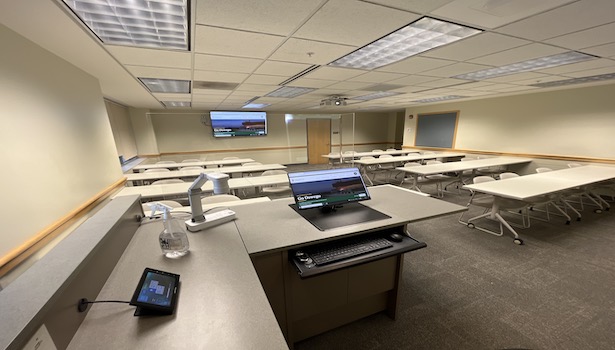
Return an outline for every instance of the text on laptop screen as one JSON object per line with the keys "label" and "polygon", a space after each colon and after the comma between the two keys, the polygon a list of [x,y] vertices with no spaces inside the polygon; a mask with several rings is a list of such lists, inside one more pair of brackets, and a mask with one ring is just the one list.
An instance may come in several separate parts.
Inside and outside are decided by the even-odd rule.
{"label": "text on laptop screen", "polygon": [[366,200],[371,199],[358,169],[356,168],[340,168],[338,169],[332,169],[290,173],[288,175],[290,184],[298,209],[305,209],[332,206],[349,202]]}

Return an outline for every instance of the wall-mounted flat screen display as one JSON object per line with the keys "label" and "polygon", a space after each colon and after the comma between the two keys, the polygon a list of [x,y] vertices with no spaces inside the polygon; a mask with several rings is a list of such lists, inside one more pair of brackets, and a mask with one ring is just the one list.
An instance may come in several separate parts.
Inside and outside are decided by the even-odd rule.
{"label": "wall-mounted flat screen display", "polygon": [[211,123],[214,137],[254,136],[262,136],[267,135],[267,117],[266,112],[256,112],[252,111],[248,112],[242,111],[211,111],[210,114]]}

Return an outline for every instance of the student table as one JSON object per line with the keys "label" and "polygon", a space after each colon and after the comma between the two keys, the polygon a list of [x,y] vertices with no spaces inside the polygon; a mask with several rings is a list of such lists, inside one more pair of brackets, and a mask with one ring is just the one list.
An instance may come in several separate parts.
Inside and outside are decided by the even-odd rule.
{"label": "student table", "polygon": [[261,165],[255,165],[237,166],[206,169],[184,170],[173,171],[125,174],[126,179],[130,182],[149,181],[163,179],[189,178],[198,176],[202,173],[225,173],[230,175],[235,174],[262,172],[268,170],[281,170],[286,169],[286,166],[279,164],[263,164]]}
{"label": "student table", "polygon": [[143,170],[151,169],[155,169],[166,168],[171,169],[187,167],[196,166],[200,166],[204,167],[209,166],[217,166],[217,167],[225,165],[237,165],[245,163],[254,162],[254,160],[250,158],[240,158],[238,159],[217,160],[207,161],[183,162],[174,163],[152,164],[141,164],[136,166],[132,168],[133,172],[139,172]]}
{"label": "student table", "polygon": [[518,234],[500,214],[500,210],[502,202],[507,199],[511,199],[523,201],[527,201],[534,197],[555,193],[569,189],[586,186],[613,179],[615,179],[615,167],[587,165],[580,167],[557,170],[523,176],[502,180],[469,185],[463,187],[473,191],[494,195],[495,199],[492,208],[488,213],[469,219],[467,222],[474,225],[472,222],[481,218],[486,217],[498,221],[508,229],[515,238],[515,243],[523,244]]}

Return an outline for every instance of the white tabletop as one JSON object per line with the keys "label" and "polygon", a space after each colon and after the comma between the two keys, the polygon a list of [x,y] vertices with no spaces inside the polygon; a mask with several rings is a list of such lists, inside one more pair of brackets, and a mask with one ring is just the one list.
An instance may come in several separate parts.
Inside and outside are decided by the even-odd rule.
{"label": "white tabletop", "polygon": [[427,159],[444,158],[452,158],[463,157],[466,155],[463,153],[438,153],[434,154],[421,155],[416,154],[404,156],[388,157],[382,158],[366,159],[354,160],[354,163],[367,166],[368,165],[373,165],[389,163],[402,162],[407,162],[418,161]]}
{"label": "white tabletop", "polygon": [[[144,198],[165,198],[174,197],[180,195],[187,195],[188,188],[193,184],[189,182],[183,183],[125,187],[111,197],[114,198],[118,196],[133,195],[140,195]],[[232,178],[228,180],[229,188],[233,190],[270,185],[288,184],[288,176],[285,174],[280,174],[276,175],[236,178]],[[208,193],[213,192],[213,182],[207,181],[201,188],[203,192]]]}
{"label": "white tabletop", "polygon": [[402,150],[392,150],[388,151],[384,151],[376,152],[372,151],[366,152],[356,152],[351,154],[349,153],[339,153],[323,155],[321,156],[330,159],[351,158],[356,158],[366,156],[372,156],[377,157],[384,154],[393,155],[402,155],[412,153],[419,153],[418,151]]}
{"label": "white tabletop", "polygon": [[202,173],[227,173],[225,174],[241,173],[260,172],[268,170],[278,170],[285,169],[286,166],[279,164],[264,164],[260,165],[233,166],[207,169],[183,170],[164,172],[138,173],[125,174],[127,181],[134,181],[153,180],[164,179],[197,177]]}
{"label": "white tabletop", "polygon": [[239,159],[217,160],[204,161],[192,162],[185,162],[161,164],[141,164],[136,166],[132,168],[133,171],[137,171],[149,169],[166,168],[176,168],[194,166],[210,166],[229,165],[233,165],[254,162],[254,160],[250,158],[241,158]]}
{"label": "white tabletop", "polygon": [[523,200],[542,195],[553,193],[564,190],[608,180],[615,179],[615,167],[588,165],[580,167],[564,169],[541,173],[527,175],[514,178],[464,186],[464,188],[501,197]]}
{"label": "white tabletop", "polygon": [[440,164],[435,164],[412,167],[398,167],[397,170],[399,170],[417,175],[428,175],[462,171],[494,166],[500,166],[525,163],[531,162],[532,160],[528,158],[506,157],[495,157],[485,159],[457,162],[448,162]]}

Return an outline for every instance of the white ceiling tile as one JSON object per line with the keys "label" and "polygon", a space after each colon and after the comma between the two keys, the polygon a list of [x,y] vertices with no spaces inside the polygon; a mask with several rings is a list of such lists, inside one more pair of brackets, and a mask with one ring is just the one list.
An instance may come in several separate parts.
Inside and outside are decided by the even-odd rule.
{"label": "white ceiling tile", "polygon": [[259,74],[284,76],[288,77],[293,76],[312,66],[309,64],[300,63],[284,62],[267,60],[253,73]]}
{"label": "white ceiling tile", "polygon": [[372,71],[352,78],[347,81],[363,82],[367,82],[378,83],[387,81],[404,77],[404,74],[395,73],[383,72]]}
{"label": "white ceiling tile", "polygon": [[562,74],[593,69],[603,68],[608,67],[615,67],[615,61],[608,59],[596,59],[592,60],[586,61],[550,68],[536,71],[548,74]]}
{"label": "white ceiling tile", "polygon": [[174,93],[153,93],[153,96],[160,101],[189,101],[191,96],[190,94]]}
{"label": "white ceiling tile", "polygon": [[197,101],[200,102],[215,103],[219,103],[223,101],[226,97],[227,96],[219,95],[193,95],[192,100],[193,102]]}
{"label": "white ceiling tile", "polygon": [[191,52],[150,49],[121,46],[106,45],[107,50],[119,61],[123,64],[130,65],[156,67],[183,68],[190,69],[192,64]]}
{"label": "white ceiling tile", "polygon": [[195,54],[195,58],[194,69],[203,70],[228,72],[251,73],[264,61],[262,59],[246,58],[241,57],[221,56],[199,54]]}
{"label": "white ceiling tile", "polygon": [[192,93],[194,94],[192,95],[199,95],[218,96],[222,96],[224,97],[230,94],[232,92],[229,90],[207,89],[193,89]]}
{"label": "white ceiling tile", "polygon": [[244,0],[198,0],[196,4],[196,23],[206,25],[275,34],[287,36],[295,30],[298,25],[309,17],[321,4],[321,0],[305,0],[299,1],[277,0],[266,0],[252,1],[248,3]]}
{"label": "white ceiling tile", "polygon": [[492,29],[556,7],[573,1],[575,0],[540,0],[542,1],[530,0],[500,1],[479,0],[456,0],[431,12],[435,15],[450,19],[455,22],[466,23],[470,23],[479,27]]}
{"label": "white ceiling tile", "polygon": [[555,38],[547,40],[544,42],[572,49],[581,49],[601,45],[613,43],[615,40],[615,22],[609,24],[578,32],[565,35]]}
{"label": "white ceiling tile", "polygon": [[615,73],[615,67],[606,67],[604,68],[587,70],[583,71],[568,73],[562,74],[562,76],[565,76],[573,78],[586,77],[590,76]]}
{"label": "white ceiling tile", "polygon": [[285,80],[285,77],[278,76],[266,75],[253,74],[247,78],[243,83],[254,84],[276,85],[278,84]]}
{"label": "white ceiling tile", "polygon": [[295,87],[318,88],[326,87],[331,85],[335,83],[337,81],[331,80],[327,80],[313,79],[301,77],[293,81],[289,84]]}
{"label": "white ceiling tile", "polygon": [[256,84],[244,83],[240,85],[234,90],[239,91],[249,91],[251,92],[265,94],[270,92],[280,87],[278,85],[270,84]]}
{"label": "white ceiling tile", "polygon": [[314,79],[339,80],[346,80],[357,76],[365,73],[368,71],[356,69],[352,69],[336,67],[322,66],[313,71],[305,76]]}
{"label": "white ceiling tile", "polygon": [[532,90],[539,89],[538,87],[528,86],[511,86],[504,88],[494,89],[495,91],[504,92],[510,92],[527,91]]}
{"label": "white ceiling tile", "polygon": [[250,74],[244,73],[218,72],[212,71],[194,70],[194,81],[203,81],[226,82],[230,82],[239,83],[245,80]]}
{"label": "white ceiling tile", "polygon": [[458,61],[463,61],[474,58],[525,45],[530,43],[529,41],[495,33],[485,32],[426,52],[420,55],[423,56]]}
{"label": "white ceiling tile", "polygon": [[391,7],[405,10],[410,11],[417,13],[427,13],[432,11],[444,5],[453,1],[454,0],[371,0],[371,2]]}
{"label": "white ceiling tile", "polygon": [[543,40],[608,23],[613,21],[613,15],[615,12],[615,1],[611,0],[583,0],[543,13],[497,29],[498,32],[504,33],[533,40]]}
{"label": "white ceiling tile", "polygon": [[469,62],[479,64],[498,66],[510,64],[536,58],[541,57],[558,54],[566,51],[566,50],[543,44],[534,43],[520,47],[519,47],[470,60]]}
{"label": "white ceiling tile", "polygon": [[512,74],[493,78],[484,80],[486,82],[500,83],[513,82],[517,84],[518,81],[533,81],[545,79],[551,76],[543,73],[533,72],[524,72],[522,73]]}
{"label": "white ceiling tile", "polygon": [[458,63],[422,72],[427,75],[441,77],[450,77],[480,70],[492,68],[491,66],[480,65],[468,63]]}
{"label": "white ceiling tile", "polygon": [[424,57],[414,56],[398,62],[377,69],[377,71],[388,72],[404,73],[408,74],[419,73],[428,70],[456,63],[453,61],[446,60]]}
{"label": "white ceiling tile", "polygon": [[369,82],[361,82],[347,81],[343,81],[330,85],[328,88],[344,90],[356,90],[364,88],[373,85],[373,83]]}
{"label": "white ceiling tile", "polygon": [[[330,0],[292,36],[298,38],[357,46],[364,46],[418,19],[418,15],[382,6],[354,0]],[[386,21],[381,20],[386,17]]]}
{"label": "white ceiling tile", "polygon": [[524,80],[514,81],[515,86],[516,85],[530,85],[540,83],[563,80],[567,79],[566,77],[551,75],[545,75],[547,76],[537,78]]}
{"label": "white ceiling tile", "polygon": [[283,41],[285,37],[220,28],[198,25],[196,27],[195,48],[195,52],[202,53],[258,58],[265,58],[271,54]]}
{"label": "white ceiling tile", "polygon": [[189,69],[178,69],[164,68],[154,67],[136,66],[126,65],[126,67],[135,77],[148,78],[172,79],[181,80],[192,80],[192,71]]}
{"label": "white ceiling tile", "polygon": [[386,82],[389,84],[408,85],[414,85],[430,81],[432,81],[440,79],[439,77],[425,76],[417,75],[410,75],[408,76]]}
{"label": "white ceiling tile", "polygon": [[447,79],[441,79],[432,81],[424,82],[416,85],[418,85],[428,87],[444,87],[467,83],[467,80],[458,79],[450,78],[445,78]]}
{"label": "white ceiling tile", "polygon": [[274,60],[312,64],[325,65],[355,50],[358,47],[342,45],[299,39],[291,38],[286,41],[271,55],[270,59]]}
{"label": "white ceiling tile", "polygon": [[615,43],[611,43],[609,44],[595,46],[583,49],[582,50],[583,52],[594,55],[602,57],[615,57]]}
{"label": "white ceiling tile", "polygon": [[407,87],[398,88],[390,91],[409,93],[412,93],[420,91],[423,91],[427,88],[423,86],[405,86]]}

